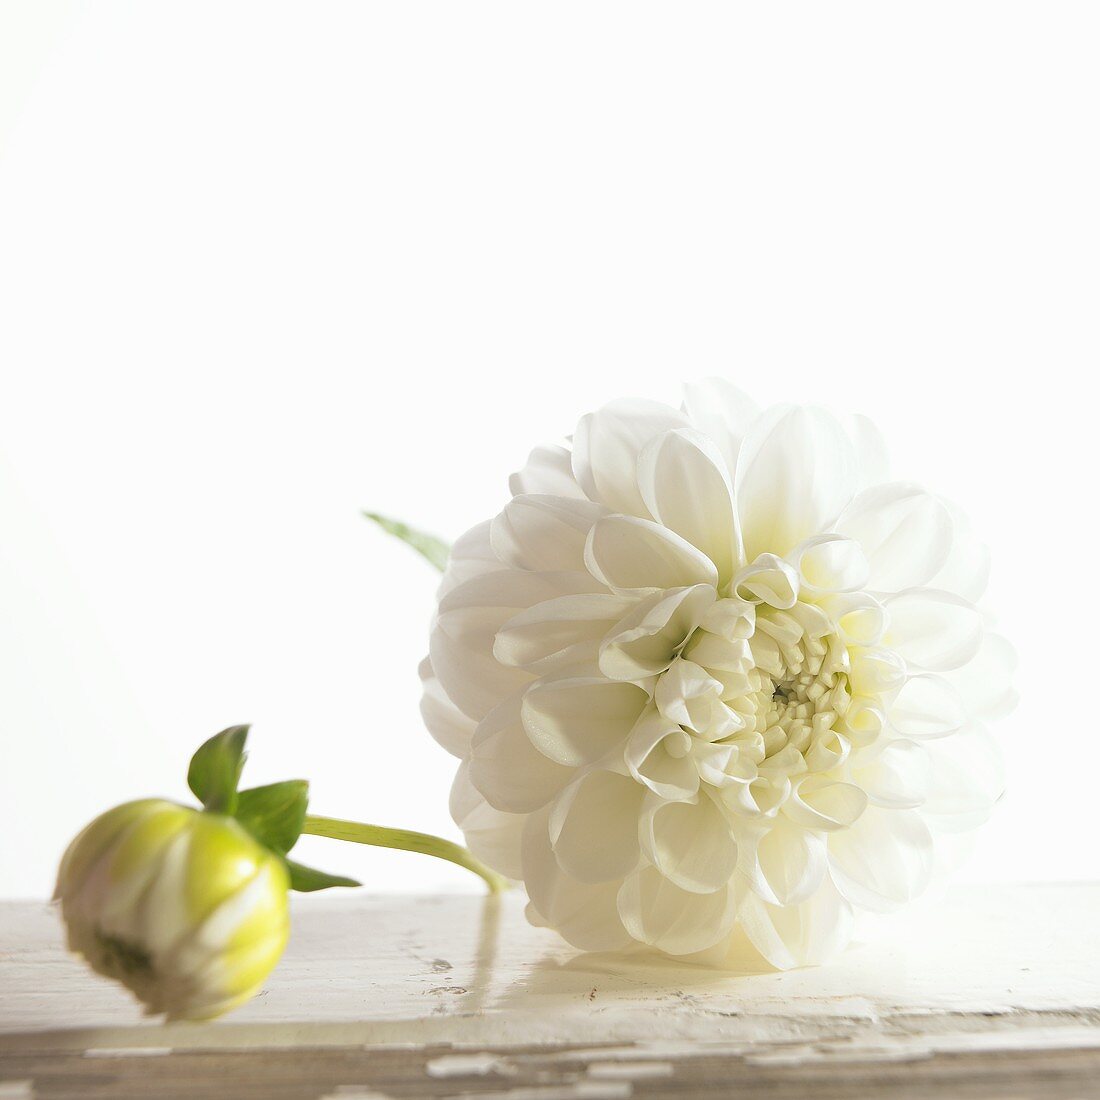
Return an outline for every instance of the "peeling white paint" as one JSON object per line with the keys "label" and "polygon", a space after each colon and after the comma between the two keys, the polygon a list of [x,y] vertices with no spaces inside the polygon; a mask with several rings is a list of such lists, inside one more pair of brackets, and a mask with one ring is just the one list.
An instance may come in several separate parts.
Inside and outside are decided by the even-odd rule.
{"label": "peeling white paint", "polygon": [[489,1052],[445,1055],[426,1062],[426,1071],[429,1076],[440,1078],[456,1076],[483,1076],[491,1073],[511,1075],[516,1072],[515,1068],[497,1054]]}
{"label": "peeling white paint", "polygon": [[120,1058],[162,1056],[171,1054],[174,1048],[166,1046],[136,1046],[134,1047],[94,1047],[86,1049],[83,1053],[85,1057],[94,1058]]}
{"label": "peeling white paint", "polygon": [[580,1080],[576,1082],[521,1087],[508,1090],[482,1093],[464,1093],[451,1095],[445,1100],[619,1100],[632,1096],[632,1087],[629,1082]]}
{"label": "peeling white paint", "polygon": [[609,1062],[592,1063],[588,1066],[587,1073],[590,1078],[608,1080],[631,1080],[666,1077],[673,1075],[674,1067],[670,1061],[613,1061]]}

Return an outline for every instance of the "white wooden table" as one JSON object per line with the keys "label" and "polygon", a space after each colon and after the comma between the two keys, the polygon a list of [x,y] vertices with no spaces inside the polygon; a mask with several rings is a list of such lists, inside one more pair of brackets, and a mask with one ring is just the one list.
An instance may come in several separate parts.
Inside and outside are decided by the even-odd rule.
{"label": "white wooden table", "polygon": [[625,957],[578,955],[549,932],[528,927],[518,895],[492,902],[475,896],[419,898],[318,897],[298,899],[291,948],[259,997],[229,1018],[210,1024],[164,1026],[144,1020],[123,991],[95,977],[64,954],[55,913],[46,903],[0,904],[0,1098],[221,1097],[356,1100],[405,1097],[610,1098],[701,1094],[779,1100],[847,1100],[854,1097],[1100,1097],[1100,884],[959,889],[936,907],[893,920],[884,938],[854,947],[832,966],[782,974],[737,975]]}

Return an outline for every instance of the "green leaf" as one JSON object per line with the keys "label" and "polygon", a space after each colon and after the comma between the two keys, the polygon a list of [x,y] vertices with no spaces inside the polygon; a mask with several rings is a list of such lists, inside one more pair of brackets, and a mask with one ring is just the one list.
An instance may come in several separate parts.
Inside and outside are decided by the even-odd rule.
{"label": "green leaf", "polygon": [[303,780],[290,780],[244,790],[239,793],[235,817],[262,844],[281,855],[285,855],[296,843],[301,833],[308,805],[309,783]]}
{"label": "green leaf", "polygon": [[450,555],[450,546],[438,537],[419,531],[399,521],[371,512],[363,512],[365,516],[377,524],[388,533],[405,542],[416,550],[428,561],[440,571],[444,570]]}
{"label": "green leaf", "polygon": [[357,887],[363,885],[359,881],[346,877],[332,875],[322,871],[304,866],[288,859],[284,861],[290,874],[291,889],[300,892],[313,892],[333,887]]}
{"label": "green leaf", "polygon": [[233,815],[237,805],[237,788],[246,757],[244,748],[249,728],[247,724],[227,728],[204,743],[192,757],[188,772],[188,786],[208,811]]}

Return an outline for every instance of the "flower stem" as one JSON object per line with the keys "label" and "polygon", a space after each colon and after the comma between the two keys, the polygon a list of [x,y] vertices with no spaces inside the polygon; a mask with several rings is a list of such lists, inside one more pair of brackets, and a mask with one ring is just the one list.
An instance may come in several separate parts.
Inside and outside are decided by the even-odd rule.
{"label": "flower stem", "polygon": [[362,844],[417,852],[446,860],[472,871],[484,880],[493,895],[507,888],[508,880],[483,864],[461,845],[436,836],[408,830],[391,828],[307,814],[302,833]]}

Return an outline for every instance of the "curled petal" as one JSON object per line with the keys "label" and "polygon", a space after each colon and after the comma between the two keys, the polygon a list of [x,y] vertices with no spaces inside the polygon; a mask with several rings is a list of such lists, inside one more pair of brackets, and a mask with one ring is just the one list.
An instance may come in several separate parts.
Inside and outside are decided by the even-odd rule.
{"label": "curled petal", "polygon": [[618,911],[624,926],[634,939],[675,955],[689,954],[712,947],[730,933],[737,916],[736,894],[732,881],[713,893],[700,894],[684,890],[662,875],[655,867],[644,866],[625,879],[618,896]]}
{"label": "curled petal", "polygon": [[590,531],[585,552],[586,565],[592,576],[612,589],[623,591],[658,588],[663,589],[692,586],[698,584],[717,585],[718,575],[713,562],[679,535],[651,521],[615,514],[599,520]]}
{"label": "curled petal", "polygon": [[638,469],[640,490],[649,511],[655,519],[682,537],[706,555],[717,567],[719,583],[727,583],[733,574],[740,553],[730,480],[721,454],[707,437],[692,429],[677,429],[655,437],[640,454]]}
{"label": "curled petal", "polygon": [[830,594],[819,599],[817,606],[832,622],[841,641],[848,645],[867,647],[878,645],[885,633],[887,620],[885,608],[869,592]]}
{"label": "curled petal", "polygon": [[525,817],[521,850],[522,876],[532,906],[542,922],[554,928],[573,946],[586,951],[613,951],[629,945],[630,938],[619,917],[617,906],[620,882],[614,881],[595,884],[581,883],[562,869],[551,847],[549,832],[549,807]]}
{"label": "curled petal", "polygon": [[877,739],[885,725],[886,717],[884,711],[875,698],[857,697],[852,702],[844,715],[841,728],[847,740],[857,747],[869,745]]}
{"label": "curled petal", "polygon": [[947,508],[942,501],[914,485],[901,482],[892,482],[866,489],[855,498],[837,521],[836,528],[839,533],[857,540],[862,546],[870,568],[867,585],[874,591],[894,592],[927,584],[946,561],[952,538],[952,521]]}
{"label": "curled petal", "polygon": [[853,592],[865,586],[869,573],[869,566],[859,541],[838,534],[823,534],[804,541],[790,553],[789,560],[798,573],[800,583],[810,594]]}
{"label": "curled petal", "polygon": [[776,773],[775,775],[761,775],[747,783],[736,783],[724,789],[721,796],[724,804],[737,815],[749,819],[763,820],[775,817],[790,793],[791,779]]}
{"label": "curled petal", "polygon": [[756,608],[754,603],[734,598],[724,598],[716,601],[707,611],[700,625],[703,629],[728,641],[746,641],[751,638],[755,628]]}
{"label": "curled petal", "polygon": [[850,679],[853,691],[858,695],[871,697],[880,696],[895,691],[904,683],[906,674],[905,663],[895,652],[887,649],[872,648],[862,649],[854,647],[850,650],[851,666]]}
{"label": "curled petal", "polygon": [[493,650],[495,658],[503,664],[543,675],[573,666],[591,664],[594,673],[601,642],[606,633],[634,607],[636,599],[607,593],[594,593],[558,597],[522,611],[505,622],[496,635]]}
{"label": "curled petal", "polygon": [[[625,752],[625,760],[628,770],[637,781],[662,798],[675,801],[690,798],[699,790],[699,771],[690,754],[682,749],[684,740],[690,740],[677,723],[666,718],[655,709],[650,708],[639,720],[631,734]],[[665,741],[669,737],[677,751],[672,753]]]}
{"label": "curled petal", "polygon": [[824,878],[827,866],[825,842],[821,836],[798,825],[781,815],[757,837],[755,846],[743,845],[744,854],[740,866],[747,876],[754,892],[767,901],[781,905],[796,905],[807,899],[817,890]]}
{"label": "curled petal", "polygon": [[581,775],[560,794],[553,804],[548,822],[550,842],[560,866],[566,873],[582,883],[598,883],[622,878],[637,865],[639,850],[639,815],[646,790],[628,776],[595,768]]}
{"label": "curled petal", "polygon": [[746,896],[740,908],[739,920],[753,946],[773,966],[780,970],[826,963],[847,946],[853,931],[854,915],[852,906],[839,892],[829,879],[825,879],[815,893],[799,905],[781,906],[770,904],[752,894]]}
{"label": "curled petal", "polygon": [[484,521],[467,531],[456,540],[451,549],[446,568],[437,593],[441,600],[450,591],[476,576],[505,569],[493,551],[490,539],[491,521]]}
{"label": "curled petal", "polygon": [[450,754],[461,759],[468,757],[470,749],[470,742],[477,724],[455,706],[443,690],[431,667],[430,658],[425,658],[418,667],[423,691],[420,704],[421,715],[430,734]]}
{"label": "curled petal", "polygon": [[491,546],[500,561],[513,568],[527,570],[552,571],[585,570],[584,553],[588,533],[597,520],[608,514],[607,509],[588,500],[541,495],[521,495],[513,498],[492,522],[490,533]]}
{"label": "curled petal", "polygon": [[590,764],[623,748],[648,699],[647,692],[633,684],[610,682],[602,678],[580,678],[544,679],[527,689],[521,708],[523,724],[532,743],[544,756],[563,765],[574,767]]}
{"label": "curled petal", "polygon": [[695,427],[707,435],[714,443],[723,457],[729,477],[734,475],[743,438],[750,425],[759,413],[759,406],[743,392],[723,378],[709,378],[684,385],[683,410]]}
{"label": "curled petal", "polygon": [[702,793],[690,800],[669,803],[651,794],[647,798],[640,822],[642,851],[648,860],[670,881],[682,889],[694,893],[710,893],[723,887],[737,868],[738,848],[726,816],[710,797]]}
{"label": "curled petal", "polygon": [[573,439],[572,465],[575,478],[590,500],[602,503],[615,512],[651,518],[638,487],[637,466],[639,455],[652,438],[670,430],[689,427],[686,417],[672,408],[656,402],[637,399],[622,399],[610,403],[599,410],[583,417],[578,424]]}
{"label": "curled petal", "polygon": [[898,652],[908,664],[930,671],[943,671],[959,668],[973,658],[980,648],[983,632],[983,623],[980,613],[971,605],[959,597],[932,589],[910,589],[889,597],[884,601],[890,622],[883,642]]}
{"label": "curled petal", "polygon": [[528,813],[548,803],[571,779],[574,770],[551,760],[538,751],[527,736],[521,717],[520,697],[515,697],[499,705],[478,725],[472,740],[469,767],[470,781],[494,808],[508,813]]}
{"label": "curled petal", "polygon": [[791,820],[806,829],[833,831],[851,826],[864,811],[868,801],[866,793],[858,786],[819,775],[806,775],[793,785],[790,800],[784,805],[784,811]]}
{"label": "curled petal", "polygon": [[772,554],[761,554],[749,565],[740,570],[734,579],[733,592],[738,599],[752,604],[763,603],[778,609],[790,609],[798,601],[799,579],[796,568],[786,561]]}
{"label": "curled petal", "polygon": [[724,687],[700,666],[689,660],[677,658],[657,683],[654,696],[658,708],[662,714],[683,726],[699,733],[706,733],[714,740],[741,727],[744,723],[732,715],[719,701]]}
{"label": "curled petal", "polygon": [[931,874],[933,849],[932,837],[919,812],[915,810],[899,810],[870,806],[851,828],[828,834],[828,853],[831,875],[836,886],[845,897],[856,906],[878,912],[890,911],[916,898],[926,888]]}
{"label": "curled petal", "polygon": [[909,677],[890,706],[889,717],[891,726],[905,737],[923,739],[947,736],[960,728],[966,720],[966,711],[959,693],[947,679],[933,674],[920,674]]}
{"label": "curled petal", "polygon": [[561,595],[595,591],[599,586],[585,573],[536,573],[507,570],[478,575],[450,591],[441,599],[430,642],[432,667],[448,697],[469,717],[479,721],[502,700],[522,689],[532,679],[528,672],[502,666],[492,653],[496,635],[502,625],[520,610]]}
{"label": "curled petal", "polygon": [[696,585],[691,587],[659,592],[643,600],[608,633],[599,647],[599,666],[604,675],[613,680],[638,680],[658,674],[668,668],[686,641],[699,624],[715,597],[714,589],[708,585]]}
{"label": "curled petal", "polygon": [[823,410],[807,407],[777,407],[758,417],[749,429],[739,455],[735,487],[746,560],[752,561],[761,553],[785,554],[804,539],[827,529],[852,497],[857,480],[856,457],[851,443],[841,424]]}
{"label": "curled petal", "polygon": [[853,763],[851,778],[866,794],[868,800],[876,806],[898,809],[915,808],[926,802],[931,774],[930,758],[923,747],[912,741],[900,739],[881,744],[877,744],[860,753]]}
{"label": "curled petal", "polygon": [[453,820],[463,832],[467,848],[479,859],[508,878],[519,880],[523,877],[520,855],[520,846],[525,816],[505,813],[493,808],[473,786],[469,779],[467,764],[459,767],[452,785],[450,797],[450,809]]}
{"label": "curled petal", "polygon": [[509,482],[509,488],[514,497],[524,494],[536,494],[560,497],[583,498],[583,493],[573,476],[571,453],[564,446],[539,446],[533,449],[523,469],[511,475]]}

